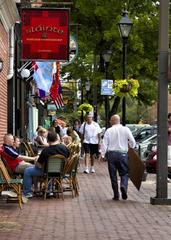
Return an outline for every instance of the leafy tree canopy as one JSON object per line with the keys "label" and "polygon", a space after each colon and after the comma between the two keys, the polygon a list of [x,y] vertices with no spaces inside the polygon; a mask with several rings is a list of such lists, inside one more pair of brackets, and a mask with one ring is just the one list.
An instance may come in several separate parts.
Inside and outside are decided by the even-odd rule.
{"label": "leafy tree canopy", "polygon": [[[73,8],[71,11],[71,21],[78,24],[76,31],[78,31],[79,55],[78,61],[64,70],[70,71],[72,77],[82,77],[81,75],[92,77],[98,81],[100,77],[104,76],[104,64],[101,54],[106,49],[112,49],[112,58],[109,67],[109,72],[110,78],[116,79],[120,79],[122,75],[122,41],[119,35],[117,24],[121,17],[121,13],[124,8],[127,8],[129,12],[129,17],[133,22],[133,28],[128,41],[128,55],[127,72],[129,77],[133,77],[139,80],[141,85],[139,98],[143,101],[144,104],[150,104],[151,100],[155,99],[156,95],[157,64],[158,36],[158,23],[159,19],[158,12],[158,6],[155,1],[151,1],[145,0],[146,1],[133,0],[129,1],[111,0],[90,0],[87,5],[87,0],[73,0]],[[93,63],[97,64],[95,73],[93,75],[92,67]],[[149,89],[148,87],[144,88],[147,85],[152,82],[153,88]],[[97,75],[97,71],[102,73]]]}
{"label": "leafy tree canopy", "polygon": [[[102,56],[103,51],[107,49],[112,50],[112,57],[108,68],[110,79],[121,79],[122,75],[122,40],[119,34],[117,24],[121,17],[122,10],[126,8],[129,12],[129,17],[133,23],[133,27],[128,40],[127,72],[128,76],[139,80],[140,85],[140,89],[138,97],[139,101],[146,105],[151,104],[156,97],[157,64],[158,50],[158,39],[159,17],[158,1],[154,1],[144,0],[145,1],[133,0],[72,0],[73,4],[71,8],[71,25],[70,30],[77,36],[79,48],[79,56],[75,63],[63,68],[63,72],[69,72],[70,74],[69,78],[79,79],[80,77],[84,82],[88,76],[95,86],[96,84],[100,88],[100,79],[104,79],[104,62]],[[97,99],[101,99],[100,95]]]}

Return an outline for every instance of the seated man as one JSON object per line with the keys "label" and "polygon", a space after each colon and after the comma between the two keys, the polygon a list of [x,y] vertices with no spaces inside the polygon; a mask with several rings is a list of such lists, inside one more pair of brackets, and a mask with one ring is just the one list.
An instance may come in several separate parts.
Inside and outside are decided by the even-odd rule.
{"label": "seated man", "polygon": [[24,196],[28,198],[33,197],[31,188],[32,186],[32,177],[39,176],[40,176],[43,174],[44,168],[46,168],[47,163],[49,156],[55,155],[58,154],[65,156],[66,158],[69,157],[69,153],[70,153],[68,149],[64,144],[60,144],[57,133],[50,131],[52,132],[48,132],[47,139],[49,145],[47,148],[43,149],[37,161],[35,166],[30,167],[26,169],[24,173],[23,184]]}
{"label": "seated man", "polygon": [[17,173],[21,173],[23,174],[25,169],[28,167],[32,166],[32,164],[28,162],[24,162],[27,161],[34,161],[38,158],[36,157],[30,157],[22,155],[19,155],[15,148],[13,147],[14,143],[14,138],[12,134],[5,134],[3,140],[4,141],[3,145],[1,149],[1,154],[3,158],[4,158],[8,165],[11,169],[13,172]]}

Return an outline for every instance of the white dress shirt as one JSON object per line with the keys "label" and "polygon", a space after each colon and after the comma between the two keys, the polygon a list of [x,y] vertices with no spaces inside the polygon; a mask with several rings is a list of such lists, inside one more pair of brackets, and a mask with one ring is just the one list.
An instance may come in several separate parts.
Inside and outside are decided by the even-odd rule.
{"label": "white dress shirt", "polygon": [[102,152],[102,157],[104,157],[106,152],[109,151],[128,152],[128,145],[132,148],[136,147],[135,146],[135,140],[129,128],[120,124],[116,124],[106,130],[102,143],[101,154]]}
{"label": "white dress shirt", "polygon": [[[87,122],[82,124],[79,131],[82,134],[84,134],[84,138],[83,143],[94,144],[98,144],[99,142],[99,134],[101,133],[101,129],[98,123],[97,123],[93,121],[91,122],[93,123],[89,124]],[[84,129],[84,125],[85,123],[85,131]]]}

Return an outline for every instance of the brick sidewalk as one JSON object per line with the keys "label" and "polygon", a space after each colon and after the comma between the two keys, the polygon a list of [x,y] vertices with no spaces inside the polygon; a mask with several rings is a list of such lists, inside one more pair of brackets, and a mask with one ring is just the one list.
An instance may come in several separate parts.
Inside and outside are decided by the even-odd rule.
{"label": "brick sidewalk", "polygon": [[12,204],[0,202],[0,240],[46,240],[65,240],[73,239],[80,240],[85,239],[92,240],[96,239],[126,240],[142,239],[147,240],[151,239],[160,240],[166,240],[170,239],[171,233],[171,206],[154,206],[150,204],[150,197],[155,197],[155,176],[149,175],[146,182],[143,182],[140,192],[137,191],[130,181],[129,185],[128,200],[125,201],[121,200],[117,202],[112,200],[112,191],[107,169],[107,164],[102,162],[96,164],[96,173],[87,175],[79,172],[79,180],[81,191],[79,197],[72,199],[68,192],[63,202],[62,199],[48,199],[45,201],[40,198],[35,198],[31,200],[20,210],[17,204]]}

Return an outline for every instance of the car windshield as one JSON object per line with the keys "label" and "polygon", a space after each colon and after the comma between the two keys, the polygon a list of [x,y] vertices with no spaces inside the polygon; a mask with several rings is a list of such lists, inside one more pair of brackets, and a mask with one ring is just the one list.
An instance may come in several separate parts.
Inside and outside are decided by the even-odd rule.
{"label": "car windshield", "polygon": [[149,136],[146,137],[142,139],[143,140],[139,142],[144,142],[151,141],[149,142],[156,141],[157,137],[156,133],[155,135]]}
{"label": "car windshield", "polygon": [[142,141],[146,140],[152,136],[157,133],[157,128],[155,127],[150,127],[146,128],[140,129],[136,135],[137,136],[134,136],[136,141],[138,142],[142,142]]}
{"label": "car windshield", "polygon": [[126,124],[126,125],[131,131],[134,137],[135,136],[136,136],[139,131],[145,127],[150,126],[149,124]]}

